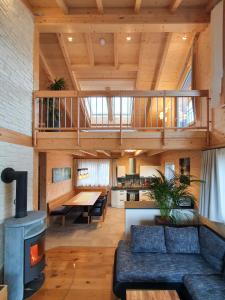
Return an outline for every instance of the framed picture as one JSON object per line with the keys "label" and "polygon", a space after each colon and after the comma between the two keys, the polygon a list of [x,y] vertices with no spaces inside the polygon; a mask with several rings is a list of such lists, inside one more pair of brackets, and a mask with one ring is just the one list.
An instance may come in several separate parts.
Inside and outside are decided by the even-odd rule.
{"label": "framed picture", "polygon": [[66,180],[70,180],[71,178],[71,168],[69,167],[65,167],[67,168],[53,168],[52,171],[52,183],[58,183]]}
{"label": "framed picture", "polygon": [[190,158],[182,158],[179,160],[180,174],[186,176],[190,176]]}

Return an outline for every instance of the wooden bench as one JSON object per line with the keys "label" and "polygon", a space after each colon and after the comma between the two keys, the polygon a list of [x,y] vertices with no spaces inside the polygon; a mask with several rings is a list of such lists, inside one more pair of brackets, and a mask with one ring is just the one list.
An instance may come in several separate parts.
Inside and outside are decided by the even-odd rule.
{"label": "wooden bench", "polygon": [[69,200],[73,197],[75,196],[75,191],[71,191],[71,192],[57,198],[47,203],[48,220],[48,224],[50,224],[50,218],[56,216],[60,216],[62,221],[62,224],[64,227],[65,223],[66,215],[71,211],[72,207],[67,206],[63,206],[64,203]]}

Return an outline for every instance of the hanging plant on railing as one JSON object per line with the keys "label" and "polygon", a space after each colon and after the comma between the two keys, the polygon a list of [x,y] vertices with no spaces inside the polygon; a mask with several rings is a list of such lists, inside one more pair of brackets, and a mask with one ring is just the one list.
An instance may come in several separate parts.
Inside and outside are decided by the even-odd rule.
{"label": "hanging plant on railing", "polygon": [[[48,122],[47,127],[52,128],[59,128],[60,123],[59,116],[59,98],[49,98],[47,99],[48,105]],[[60,79],[55,79],[54,82],[51,83],[48,88],[51,90],[57,91],[60,90],[65,90],[66,86],[65,80],[62,78],[58,78]]]}

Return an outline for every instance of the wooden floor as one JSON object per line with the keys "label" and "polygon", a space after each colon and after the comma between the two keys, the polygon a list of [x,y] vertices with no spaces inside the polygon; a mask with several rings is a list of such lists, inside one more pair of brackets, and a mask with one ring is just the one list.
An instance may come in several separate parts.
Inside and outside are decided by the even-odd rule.
{"label": "wooden floor", "polygon": [[114,256],[114,252],[119,240],[124,238],[124,209],[119,209],[108,207],[105,221],[102,223],[95,222],[89,225],[85,224],[80,225],[74,224],[72,219],[68,219],[64,227],[60,225],[57,221],[51,225],[47,232],[46,243],[47,249],[47,265],[45,269],[46,280],[41,289],[29,299],[34,300],[115,300],[112,290],[113,262]]}
{"label": "wooden floor", "polygon": [[113,300],[117,299],[113,294],[112,289],[113,263],[113,259],[115,248],[107,247],[102,248],[92,247],[93,248],[85,247],[59,247],[47,251],[47,265],[45,269],[46,279],[42,288],[34,295],[29,299],[36,300]]}

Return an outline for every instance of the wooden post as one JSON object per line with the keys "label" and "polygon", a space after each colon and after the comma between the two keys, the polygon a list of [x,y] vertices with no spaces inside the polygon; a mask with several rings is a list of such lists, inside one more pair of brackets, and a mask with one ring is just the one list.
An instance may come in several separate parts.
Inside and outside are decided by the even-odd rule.
{"label": "wooden post", "polygon": [[[39,90],[39,70],[40,48],[40,34],[36,26],[35,25],[34,33],[33,54],[33,90]],[[34,210],[38,210],[38,198],[39,170],[39,155],[38,151],[34,150],[33,155],[33,208]],[[39,120],[37,116],[39,108],[39,105],[36,105],[35,98],[34,96],[33,98],[33,143],[35,147],[36,145],[36,132],[35,127],[36,129],[38,122],[39,124]]]}
{"label": "wooden post", "polygon": [[122,145],[122,99],[120,96],[120,145]]}
{"label": "wooden post", "polygon": [[223,77],[222,82],[221,99],[221,104],[224,105],[225,103],[225,2],[224,0],[223,7]]}
{"label": "wooden post", "polygon": [[210,146],[210,100],[211,100],[208,96],[207,98],[207,131],[206,140],[207,146]]}
{"label": "wooden post", "polygon": [[80,143],[80,99],[81,98],[77,97],[77,144],[79,147]]}

